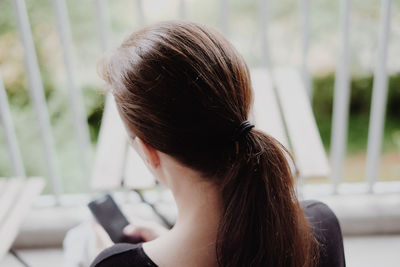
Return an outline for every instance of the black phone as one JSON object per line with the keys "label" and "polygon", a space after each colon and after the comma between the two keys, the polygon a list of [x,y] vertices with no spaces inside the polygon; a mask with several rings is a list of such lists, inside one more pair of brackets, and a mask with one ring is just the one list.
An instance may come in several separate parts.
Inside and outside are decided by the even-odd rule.
{"label": "black phone", "polygon": [[123,232],[124,227],[128,225],[129,222],[110,194],[106,194],[90,202],[88,206],[93,215],[98,222],[104,229],[108,234],[114,243],[139,243],[144,241],[140,237],[136,237],[126,236]]}

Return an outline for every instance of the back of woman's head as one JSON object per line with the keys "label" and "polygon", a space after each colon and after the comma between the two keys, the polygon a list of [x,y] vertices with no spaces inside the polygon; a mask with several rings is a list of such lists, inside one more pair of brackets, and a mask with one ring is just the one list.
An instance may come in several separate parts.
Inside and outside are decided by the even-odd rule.
{"label": "back of woman's head", "polygon": [[315,249],[314,240],[299,206],[294,190],[293,178],[285,156],[286,151],[274,138],[254,129],[242,135],[237,135],[240,124],[247,120],[252,101],[252,93],[249,71],[244,60],[228,41],[217,32],[199,24],[183,22],[166,22],[143,29],[130,35],[117,50],[103,60],[101,66],[103,77],[110,84],[121,116],[127,128],[146,143],[156,149],[170,155],[183,164],[199,172],[202,176],[220,188],[223,207],[216,244],[218,262],[220,266],[314,266]]}

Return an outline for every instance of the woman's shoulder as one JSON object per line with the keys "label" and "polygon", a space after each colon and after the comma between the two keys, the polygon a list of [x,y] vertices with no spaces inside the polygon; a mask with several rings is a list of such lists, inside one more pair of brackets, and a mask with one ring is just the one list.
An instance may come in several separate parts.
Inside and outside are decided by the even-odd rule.
{"label": "woman's shoulder", "polygon": [[320,201],[314,200],[305,200],[300,202],[300,204],[306,216],[310,219],[310,223],[330,223],[339,224],[339,223],[336,216],[333,211],[329,208],[329,206],[324,203]]}
{"label": "woman's shoulder", "polygon": [[324,203],[314,200],[300,201],[301,206],[313,232],[320,245],[321,254],[319,266],[345,266],[344,250],[342,233],[339,221],[333,211]]}
{"label": "woman's shoulder", "polygon": [[92,263],[90,267],[109,267],[113,266],[126,267],[158,267],[145,253],[142,247],[142,244],[137,244],[119,243],[121,244],[116,244],[111,247],[106,249],[99,254]]}
{"label": "woman's shoulder", "polygon": [[309,222],[312,229],[319,239],[325,239],[326,235],[337,235],[341,237],[341,231],[340,224],[335,214],[329,207],[329,206],[322,202],[313,200],[300,201],[301,206],[306,217]]}

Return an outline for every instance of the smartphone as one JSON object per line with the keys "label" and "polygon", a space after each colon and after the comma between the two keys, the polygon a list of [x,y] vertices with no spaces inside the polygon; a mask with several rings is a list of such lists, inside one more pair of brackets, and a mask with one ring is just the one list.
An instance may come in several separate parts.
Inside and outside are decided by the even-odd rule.
{"label": "smartphone", "polygon": [[106,194],[90,202],[88,206],[93,215],[97,221],[104,229],[108,234],[114,243],[139,243],[144,241],[140,237],[136,237],[126,236],[123,232],[124,227],[128,225],[129,222],[120,209],[110,194]]}

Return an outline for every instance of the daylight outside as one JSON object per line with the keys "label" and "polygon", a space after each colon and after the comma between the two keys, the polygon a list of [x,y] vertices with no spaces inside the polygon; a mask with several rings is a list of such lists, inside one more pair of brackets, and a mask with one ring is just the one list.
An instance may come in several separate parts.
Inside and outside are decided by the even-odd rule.
{"label": "daylight outside", "polygon": [[133,224],[136,220],[153,220],[170,228],[177,218],[176,205],[170,191],[155,180],[129,142],[108,87],[100,76],[100,59],[115,49],[132,32],[161,21],[173,20],[192,21],[217,29],[233,44],[249,66],[254,97],[249,119],[259,129],[273,136],[287,148],[294,158],[293,172],[296,180],[296,191],[299,199],[315,199],[326,203],[334,212],[340,222],[347,266],[398,266],[400,245],[400,60],[400,0],[342,0],[338,1],[282,0],[112,0],[1,0],[0,5],[0,238],[0,266],[88,266],[99,251],[101,240],[97,224],[86,204],[107,192],[111,194]]}

